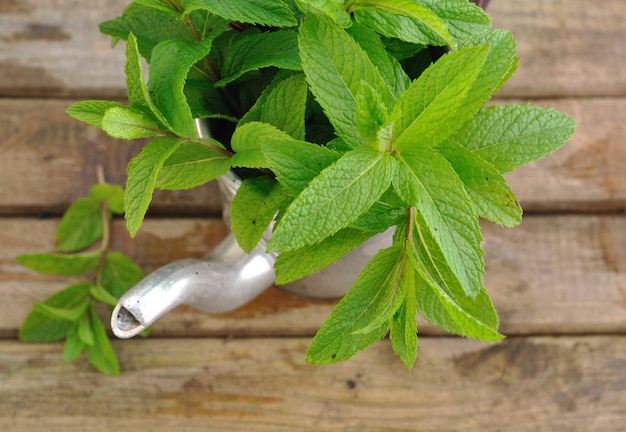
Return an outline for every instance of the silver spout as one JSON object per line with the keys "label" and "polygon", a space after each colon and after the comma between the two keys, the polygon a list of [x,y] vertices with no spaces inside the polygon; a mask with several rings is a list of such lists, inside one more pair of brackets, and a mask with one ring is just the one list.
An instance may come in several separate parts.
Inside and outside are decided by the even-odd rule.
{"label": "silver spout", "polygon": [[252,253],[248,254],[241,250],[231,233],[223,242],[204,259],[183,259],[164,266],[149,275],[121,298],[112,315],[111,322],[113,333],[120,338],[130,338],[140,333],[166,313],[180,305],[188,305],[205,313],[221,313],[233,310],[252,300],[275,282],[274,263],[277,255],[265,253],[266,242],[262,241]]}

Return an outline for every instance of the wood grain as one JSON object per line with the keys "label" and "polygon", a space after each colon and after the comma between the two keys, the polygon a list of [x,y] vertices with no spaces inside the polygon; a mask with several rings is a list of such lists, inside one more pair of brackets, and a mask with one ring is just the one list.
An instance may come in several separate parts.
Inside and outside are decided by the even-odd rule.
{"label": "wood grain", "polygon": [[60,344],[38,346],[5,341],[0,344],[0,429],[14,432],[27,431],[43,427],[49,431],[143,430],[160,431],[182,430],[187,431],[227,430],[242,431],[440,431],[511,432],[534,431],[566,432],[619,431],[626,423],[626,382],[622,373],[626,367],[626,337],[550,337],[512,338],[500,344],[489,344],[454,338],[421,338],[417,363],[412,371],[408,371],[393,354],[388,341],[381,341],[346,363],[322,368],[305,364],[304,355],[308,341],[296,338],[279,339],[218,340],[212,339],[152,340],[114,343],[121,362],[122,375],[113,379],[94,373],[84,359],[72,365],[62,365]]}
{"label": "wood grain", "polygon": [[[140,140],[131,142],[114,140],[101,131],[70,118],[64,111],[72,101],[48,100],[0,99],[0,128],[3,132],[0,145],[0,214],[60,214],[76,199],[89,193],[90,186],[97,182],[97,167],[102,166],[108,182],[124,185],[126,180],[126,164],[139,153],[146,140]],[[221,207],[216,185],[209,185],[190,191],[156,191],[151,209],[154,215],[165,212],[179,214],[219,214]]]}
{"label": "wood grain", "polygon": [[[623,24],[626,19],[626,9],[622,0],[606,0],[597,5],[581,0],[528,0],[524,1],[501,0],[492,2],[489,9],[495,26],[512,30],[519,42],[520,71],[503,90],[502,95],[520,97],[608,96],[626,95],[626,28]],[[0,96],[78,96],[125,97],[123,69],[124,60],[122,45],[111,50],[109,38],[99,34],[98,23],[120,14],[130,0],[91,0],[88,5],[80,0],[25,0],[18,2],[4,0],[0,15]]]}
{"label": "wood grain", "polygon": [[[626,333],[626,216],[535,216],[526,218],[522,225],[513,229],[504,229],[491,224],[483,224],[485,241],[487,273],[485,283],[500,314],[502,332],[509,335],[532,334]],[[206,315],[187,308],[181,308],[165,316],[154,327],[154,335],[171,337],[216,335],[223,336],[313,335],[325,320],[336,301],[307,300],[272,288],[240,310],[220,315]],[[5,300],[0,303],[0,336],[14,337],[19,326],[31,308],[33,301],[40,301],[68,284],[68,278],[39,275],[23,268],[13,261],[15,255],[51,250],[56,220],[0,219],[0,294]],[[148,220],[136,240],[130,241],[120,223],[115,226],[115,248],[124,251],[148,271],[179,258],[204,256],[225,234],[225,227],[217,220],[185,219]],[[438,330],[421,321],[419,327],[422,334],[442,334]]]}
{"label": "wood grain", "polygon": [[[0,129],[6,132],[0,140],[0,185],[0,214],[59,214],[75,199],[87,193],[90,185],[96,182],[96,167],[102,164],[109,182],[125,184],[125,167],[128,161],[140,151],[143,141],[130,142],[113,140],[100,131],[72,119],[63,112],[70,102],[38,100],[0,100]],[[622,116],[626,109],[626,98],[612,99],[573,99],[540,101],[539,105],[550,106],[563,111],[577,120],[580,126],[571,141],[550,157],[507,175],[511,186],[527,212],[557,210],[579,211],[596,210],[620,210],[626,208],[626,126]],[[217,214],[220,208],[216,186],[212,184],[192,191],[170,192],[157,192],[152,210],[156,214],[180,215]],[[501,100],[500,103],[512,103],[516,100]]]}

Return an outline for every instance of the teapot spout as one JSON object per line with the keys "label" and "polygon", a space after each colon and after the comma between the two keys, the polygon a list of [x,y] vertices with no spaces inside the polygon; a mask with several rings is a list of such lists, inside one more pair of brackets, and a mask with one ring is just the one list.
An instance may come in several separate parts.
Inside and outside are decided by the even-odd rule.
{"label": "teapot spout", "polygon": [[277,255],[265,253],[266,243],[263,239],[249,255],[239,247],[233,235],[229,234],[205,259],[183,259],[164,266],[152,273],[121,297],[112,314],[111,321],[112,330],[117,337],[125,339],[135,336],[143,331],[166,313],[180,305],[187,305],[206,313],[224,313],[235,309],[250,301],[275,283],[274,265]]}

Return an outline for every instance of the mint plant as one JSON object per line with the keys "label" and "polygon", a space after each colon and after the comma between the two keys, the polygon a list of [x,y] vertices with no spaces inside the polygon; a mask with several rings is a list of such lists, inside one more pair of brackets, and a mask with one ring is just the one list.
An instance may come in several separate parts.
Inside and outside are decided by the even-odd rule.
{"label": "mint plant", "polygon": [[[393,245],[377,253],[313,339],[307,355],[308,362],[323,364],[345,360],[389,333],[393,348],[409,368],[417,356],[416,313],[449,332],[487,341],[501,340],[497,316],[483,284],[484,266],[479,216],[509,228],[521,222],[522,210],[502,174],[549,154],[566,142],[575,130],[575,122],[556,110],[528,105],[484,106],[517,68],[516,43],[510,31],[493,29],[487,13],[466,0],[135,0],[119,17],[101,24],[101,32],[126,42],[128,105],[104,101],[82,101],[68,108],[68,114],[120,139],[153,138],[129,164],[124,206],[128,230],[133,237],[140,228],[155,189],[175,190],[195,188],[232,170],[245,179],[231,206],[232,229],[242,249],[252,251],[272,222],[276,222],[267,251],[280,253],[275,267],[279,284],[302,278],[338,260],[370,237],[394,227]],[[197,138],[193,119],[204,118],[211,122],[214,138]],[[142,57],[149,66],[147,84],[142,69]]]}
{"label": "mint plant", "polygon": [[[105,327],[96,312],[95,307],[99,303],[115,306],[120,296],[143,278],[142,271],[129,257],[110,249],[112,215],[123,215],[124,192],[120,186],[107,184],[92,186],[90,195],[79,199],[69,207],[58,225],[55,238],[56,253],[20,255],[16,260],[26,267],[41,273],[68,276],[85,275],[86,279],[72,284],[40,303],[36,303],[20,329],[19,338],[24,341],[37,342],[48,342],[64,340],[63,358],[65,362],[75,361],[84,351],[92,364],[104,374],[115,375],[119,373],[118,361],[109,341]],[[90,246],[100,243],[95,249]]]}

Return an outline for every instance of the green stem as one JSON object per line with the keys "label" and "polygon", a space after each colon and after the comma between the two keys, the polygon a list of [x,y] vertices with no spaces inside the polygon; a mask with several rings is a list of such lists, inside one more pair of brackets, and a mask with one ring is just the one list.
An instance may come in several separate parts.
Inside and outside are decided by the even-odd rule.
{"label": "green stem", "polygon": [[[101,202],[101,209],[103,228],[103,234],[101,244],[99,249],[100,255],[94,274],[94,281],[95,285],[99,285],[101,281],[105,263],[110,246],[111,243],[112,221],[108,207],[107,201],[103,199]],[[106,183],[103,167],[100,164],[97,168],[97,173],[98,183],[102,184]]]}

